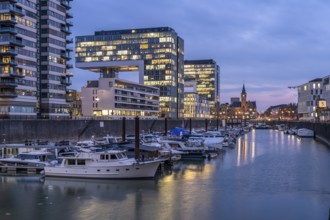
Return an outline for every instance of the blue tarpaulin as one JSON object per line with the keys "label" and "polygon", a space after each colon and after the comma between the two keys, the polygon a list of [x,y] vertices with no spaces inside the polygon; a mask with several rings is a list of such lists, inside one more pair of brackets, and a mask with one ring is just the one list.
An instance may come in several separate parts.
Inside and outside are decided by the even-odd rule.
{"label": "blue tarpaulin", "polygon": [[183,128],[177,127],[173,129],[169,132],[172,136],[173,135],[180,136],[185,134],[189,134],[189,132]]}

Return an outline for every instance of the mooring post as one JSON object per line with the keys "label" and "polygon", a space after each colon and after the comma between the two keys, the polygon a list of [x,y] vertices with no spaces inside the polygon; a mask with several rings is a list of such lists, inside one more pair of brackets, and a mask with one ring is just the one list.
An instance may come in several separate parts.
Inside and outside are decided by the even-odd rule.
{"label": "mooring post", "polygon": [[165,116],[164,123],[164,136],[167,136],[167,119]]}
{"label": "mooring post", "polygon": [[126,119],[124,116],[122,119],[122,141],[126,141]]}
{"label": "mooring post", "polygon": [[216,121],[217,131],[219,131],[219,118],[217,117]]}
{"label": "mooring post", "polygon": [[140,151],[139,147],[140,143],[140,136],[139,136],[140,134],[139,129],[140,131],[139,124],[139,117],[137,117],[139,116],[135,117],[135,159],[138,160],[139,160],[140,156]]}
{"label": "mooring post", "polygon": [[192,132],[192,120],[193,119],[189,118],[189,127],[190,135]]}
{"label": "mooring post", "polygon": [[208,131],[208,119],[205,119],[205,131]]}

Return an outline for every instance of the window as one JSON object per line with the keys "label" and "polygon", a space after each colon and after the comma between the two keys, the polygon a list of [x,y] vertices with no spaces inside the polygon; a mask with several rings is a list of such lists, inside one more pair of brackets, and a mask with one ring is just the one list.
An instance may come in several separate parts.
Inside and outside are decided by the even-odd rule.
{"label": "window", "polygon": [[77,163],[77,165],[85,165],[85,160],[79,160],[78,158]]}
{"label": "window", "polygon": [[73,159],[68,159],[67,162],[68,165],[75,165],[75,160]]}

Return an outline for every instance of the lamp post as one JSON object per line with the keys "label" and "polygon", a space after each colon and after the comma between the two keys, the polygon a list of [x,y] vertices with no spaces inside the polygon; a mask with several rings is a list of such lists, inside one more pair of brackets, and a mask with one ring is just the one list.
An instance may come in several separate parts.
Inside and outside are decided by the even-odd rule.
{"label": "lamp post", "polygon": [[100,99],[98,98],[100,97],[96,97],[95,99],[96,103],[96,116],[99,116],[98,104]]}

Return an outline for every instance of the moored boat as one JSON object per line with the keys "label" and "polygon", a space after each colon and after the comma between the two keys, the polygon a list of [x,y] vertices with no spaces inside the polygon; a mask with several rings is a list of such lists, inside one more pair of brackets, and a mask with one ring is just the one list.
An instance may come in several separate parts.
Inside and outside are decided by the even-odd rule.
{"label": "moored boat", "polygon": [[44,172],[45,176],[64,177],[86,178],[105,179],[119,179],[142,178],[150,178],[154,177],[159,166],[165,159],[158,159],[138,161],[133,158],[128,158],[124,150],[109,150],[101,152],[81,152],[73,156],[58,158],[63,161],[58,165],[45,167]]}
{"label": "moored boat", "polygon": [[33,170],[33,172],[38,173],[46,166],[57,164],[57,161],[54,154],[50,152],[46,151],[30,151],[32,152],[27,152],[21,153],[14,157],[4,158],[0,158],[0,166],[4,172],[11,171],[26,171]]}
{"label": "moored boat", "polygon": [[180,154],[182,159],[203,159],[205,155],[205,148],[201,145],[189,145],[182,141],[178,140],[161,140],[159,141],[163,148],[171,151],[173,155],[176,154]]}
{"label": "moored boat", "polygon": [[314,131],[310,129],[304,128],[299,128],[301,129],[297,129],[297,134],[295,134],[299,137],[314,137]]}

